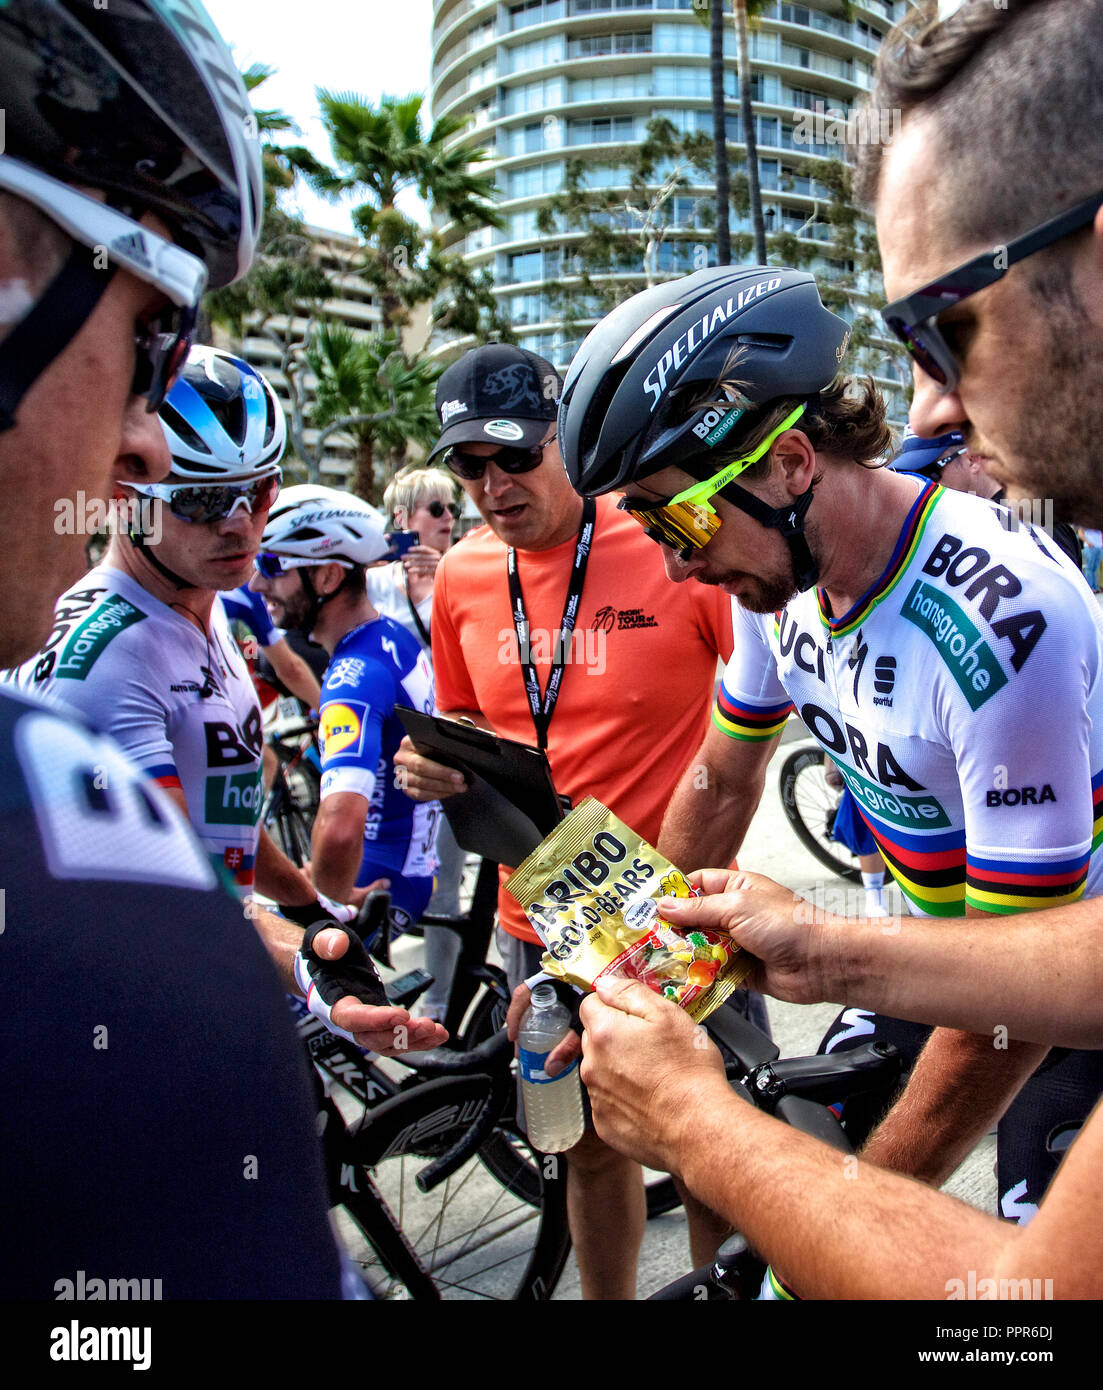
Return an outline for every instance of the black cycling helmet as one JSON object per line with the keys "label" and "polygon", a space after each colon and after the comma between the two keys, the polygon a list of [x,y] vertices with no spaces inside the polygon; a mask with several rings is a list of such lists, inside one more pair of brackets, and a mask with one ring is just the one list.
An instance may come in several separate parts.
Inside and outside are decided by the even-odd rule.
{"label": "black cycling helmet", "polygon": [[89,0],[6,0],[0,8],[0,104],[6,112],[6,143],[1,158],[17,160],[68,184],[85,184],[105,191],[111,205],[158,213],[172,228],[178,243],[205,262],[212,287],[228,284],[247,270],[254,252],[263,212],[263,177],[256,120],[230,51],[198,0],[112,0],[100,7]]}
{"label": "black cycling helmet", "polygon": [[[736,350],[741,350],[735,372],[741,392],[758,408],[784,397],[811,397],[827,386],[838,372],[849,338],[848,324],[823,306],[813,276],[787,268],[712,267],[640,292],[614,309],[587,335],[567,374],[559,409],[557,440],[572,486],[583,495],[603,494],[673,465],[703,480],[719,467],[706,437],[723,416],[707,422],[710,400],[727,406],[729,399],[719,385]],[[726,454],[735,438],[723,430]]]}
{"label": "black cycling helmet", "polygon": [[[160,289],[172,306],[142,325],[134,388],[155,411],[187,351],[204,287],[227,285],[248,269],[258,238],[263,208],[263,175],[256,121],[230,51],[197,0],[114,0],[102,5],[86,0],[3,0],[0,4],[0,108],[4,110],[6,143],[0,153],[0,190],[37,207],[67,233],[73,245],[68,259],[0,345],[0,433],[15,426],[18,408],[31,386],[79,333],[119,268]],[[150,211],[169,226],[171,241],[140,221]],[[102,191],[102,202],[83,187]]]}

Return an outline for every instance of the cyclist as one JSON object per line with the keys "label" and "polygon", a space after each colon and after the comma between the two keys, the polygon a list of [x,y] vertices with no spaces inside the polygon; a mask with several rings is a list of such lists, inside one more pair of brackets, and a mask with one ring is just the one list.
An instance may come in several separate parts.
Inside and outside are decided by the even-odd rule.
{"label": "cyclist", "polygon": [[[397,529],[416,531],[420,542],[403,555],[401,565],[387,564],[366,571],[367,594],[374,607],[412,632],[432,660],[430,636],[434,581],[439,561],[451,544],[452,532],[461,508],[456,500],[456,487],[450,476],[439,468],[411,468],[397,473],[384,490],[384,510]],[[434,981],[421,1001],[422,1015],[443,1021],[460,944],[457,934],[445,927],[425,926],[425,964]],[[446,818],[440,820],[437,844],[438,870],[427,912],[452,916],[459,915],[459,890],[465,859]]]}
{"label": "cyclist", "polygon": [[286,637],[274,624],[263,600],[246,584],[219,595],[219,601],[231,624],[239,624],[245,628],[253,643],[246,654],[255,657],[262,651],[271,671],[282,686],[309,708],[316,709],[320,690],[319,678],[299,653],[292,649]]}
{"label": "cyclist", "polygon": [[[568,474],[583,494],[625,490],[624,506],[660,543],[672,579],[694,578],[737,596],[735,643],[708,735],[671,799],[658,845],[675,863],[731,863],[757,804],[766,763],[793,708],[839,768],[914,914],[928,917],[1010,912],[1096,894],[1103,885],[1103,855],[1092,853],[1093,787],[1103,780],[1103,621],[1074,567],[1047,536],[1026,526],[1009,533],[990,504],[872,465],[888,441],[882,403],[871,384],[835,377],[849,338],[846,324],[823,308],[812,277],[795,271],[721,267],[644,292],[614,310],[584,341],[565,384],[560,425]],[[824,1042],[828,1051],[878,1031],[918,1058],[905,1093],[868,1142],[869,1158],[936,1183],[945,1180],[1045,1056],[1045,1049],[938,1030],[933,1035],[848,1009]],[[1082,1122],[1103,1088],[1103,1054],[1082,1051],[1051,1062],[1024,1090],[999,1130],[1000,1199],[1006,1216],[1024,1216],[1036,1205],[1055,1166],[1044,1140],[1054,1125]],[[892,656],[893,680],[880,676]]]}
{"label": "cyclist", "polygon": [[[321,802],[312,835],[312,873],[315,884],[329,896],[347,902],[355,888],[385,877],[390,882],[392,931],[400,932],[417,921],[432,894],[439,804],[416,805],[395,783],[388,770],[404,731],[393,709],[398,703],[429,712],[433,707],[433,683],[429,659],[409,633],[376,611],[365,593],[365,567],[389,552],[382,516],[364,502],[328,488],[306,485],[287,489],[269,515],[253,582],[282,626],[295,626],[323,645],[332,657],[321,686],[320,735],[322,758]],[[436,1037],[444,1031],[429,1019],[421,1024]]]}
{"label": "cyclist", "polygon": [[[50,1300],[75,1273],[160,1279],[164,1298],[337,1297],[341,1282],[302,1058],[257,934],[221,887],[203,850],[168,798],[79,715],[0,689],[0,766],[3,778],[4,970],[0,976],[6,1132],[1,1168],[5,1241],[1,1295]],[[234,59],[199,4],[142,0],[108,10],[36,0],[11,0],[0,9],[0,104],[7,113],[5,149],[0,156],[0,282],[6,287],[0,337],[0,502],[9,521],[0,560],[5,606],[0,631],[0,664],[10,668],[29,657],[48,635],[58,585],[83,569],[83,539],[55,529],[55,502],[73,491],[103,499],[117,482],[157,483],[170,461],[155,411],[184,356],[204,285],[225,285],[249,267],[261,208],[261,162]]]}
{"label": "cyclist", "polygon": [[[16,676],[20,684],[82,712],[93,724],[108,731],[192,822],[215,864],[244,895],[254,889],[295,911],[296,919],[334,913],[334,905],[319,903],[306,875],[285,857],[260,825],[262,732],[260,710],[245,661],[232,638],[217,591],[248,578],[269,508],[279,489],[286,432],[282,410],[270,384],[244,361],[209,347],[194,347],[160,410],[173,465],[165,482],[126,484],[146,505],[126,533],[114,536],[103,562],[60,596],[49,640]],[[258,927],[290,983],[291,960],[285,924],[254,907]]]}

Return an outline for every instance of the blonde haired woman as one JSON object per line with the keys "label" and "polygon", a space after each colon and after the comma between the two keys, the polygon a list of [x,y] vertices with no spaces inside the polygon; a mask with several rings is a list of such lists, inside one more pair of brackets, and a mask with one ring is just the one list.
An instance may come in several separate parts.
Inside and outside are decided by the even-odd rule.
{"label": "blonde haired woman", "polygon": [[367,570],[367,591],[369,599],[378,610],[407,628],[421,643],[424,649],[429,649],[432,596],[436,568],[442,555],[449,548],[453,528],[460,509],[456,499],[456,487],[448,475],[437,468],[419,468],[400,471],[389,483],[384,494],[384,510],[396,530],[412,530],[418,533],[419,543],[410,549],[399,563],[387,563]]}
{"label": "blonde haired woman", "polygon": [[[456,486],[447,473],[437,468],[417,468],[400,471],[387,486],[383,499],[385,512],[396,530],[416,530],[420,542],[409,550],[400,563],[389,562],[366,570],[366,584],[369,601],[380,611],[408,629],[431,656],[430,635],[433,585],[438,562],[451,543],[452,531],[460,510]],[[460,939],[447,928],[429,927],[425,929],[425,964],[435,980],[422,1001],[421,1015],[442,1021]],[[439,863],[434,894],[426,910],[442,914],[459,913],[459,884],[465,859],[446,821],[441,825],[437,843]]]}

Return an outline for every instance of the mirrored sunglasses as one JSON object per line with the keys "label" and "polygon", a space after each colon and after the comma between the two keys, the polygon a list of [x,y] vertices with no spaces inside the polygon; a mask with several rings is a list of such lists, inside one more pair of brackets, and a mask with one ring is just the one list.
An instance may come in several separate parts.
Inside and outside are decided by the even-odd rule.
{"label": "mirrored sunglasses", "polygon": [[227,518],[242,501],[251,515],[269,509],[277,497],[283,476],[277,472],[241,485],[191,484],[166,484],[131,485],[142,495],[159,498],[167,503],[172,514],[178,518],[191,524],[204,524]]}

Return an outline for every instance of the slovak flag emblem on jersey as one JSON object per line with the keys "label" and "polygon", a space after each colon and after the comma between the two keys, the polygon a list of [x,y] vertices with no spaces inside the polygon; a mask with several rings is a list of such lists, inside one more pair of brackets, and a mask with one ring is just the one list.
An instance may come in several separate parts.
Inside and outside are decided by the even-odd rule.
{"label": "slovak flag emblem on jersey", "polygon": [[224,863],[228,869],[235,872],[242,866],[244,859],[244,850],[240,847],[227,847],[224,852]]}

